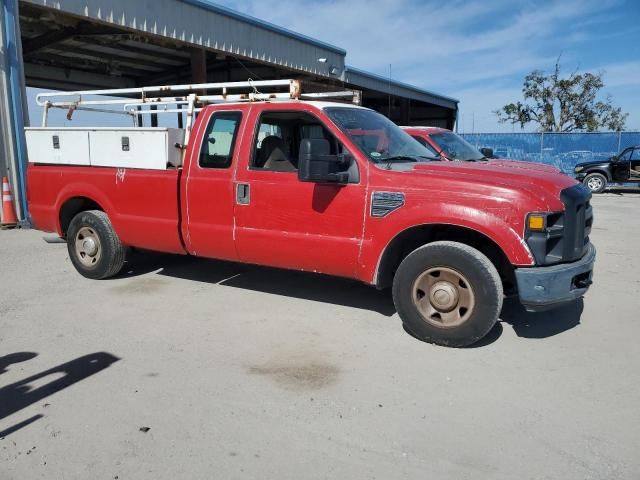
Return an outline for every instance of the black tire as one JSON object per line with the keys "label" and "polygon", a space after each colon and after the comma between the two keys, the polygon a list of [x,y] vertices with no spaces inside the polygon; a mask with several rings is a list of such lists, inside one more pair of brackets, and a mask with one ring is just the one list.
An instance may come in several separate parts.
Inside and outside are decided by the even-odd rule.
{"label": "black tire", "polygon": [[67,230],[67,245],[70,258],[77,271],[82,275],[91,279],[103,279],[111,277],[119,273],[125,262],[126,250],[113,228],[108,217],[104,212],[95,210],[81,212],[73,218]]}
{"label": "black tire", "polygon": [[603,174],[599,173],[591,173],[584,178],[583,183],[592,193],[602,193],[606,189],[607,185],[607,178]]}
{"label": "black tire", "polygon": [[[486,256],[477,250],[462,243],[447,241],[438,241],[418,248],[404,259],[396,272],[393,283],[393,301],[406,329],[417,338],[435,344],[454,347],[463,347],[471,345],[485,336],[493,327],[497,321],[502,307],[503,297],[503,286],[496,268]],[[451,295],[445,294],[444,298],[451,302],[446,308],[452,310],[441,313],[435,308],[437,300],[442,300],[438,295],[442,293],[440,285],[458,289]],[[442,323],[450,315],[459,317],[457,321],[462,323],[453,326]],[[429,293],[420,290],[422,278],[428,283],[435,281]],[[436,312],[432,315],[426,316],[417,307],[426,303],[427,308]],[[445,282],[446,277],[459,278],[458,285]],[[474,300],[463,309],[463,295]]]}

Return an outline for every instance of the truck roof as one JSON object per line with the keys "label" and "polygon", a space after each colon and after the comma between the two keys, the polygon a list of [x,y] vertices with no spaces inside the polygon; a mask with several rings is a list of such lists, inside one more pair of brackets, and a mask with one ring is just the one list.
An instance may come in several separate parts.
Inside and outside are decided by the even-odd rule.
{"label": "truck roof", "polygon": [[417,130],[428,134],[431,133],[452,132],[450,130],[438,127],[412,126],[401,126],[400,128],[404,129],[405,130]]}
{"label": "truck roof", "polygon": [[300,105],[302,104],[311,105],[320,109],[323,109],[331,107],[337,107],[358,109],[365,110],[371,110],[370,108],[364,107],[350,103],[334,101],[299,100],[292,99],[290,100],[260,101],[251,103],[249,102],[214,103],[208,105],[208,107],[214,107],[218,105],[233,106],[239,105],[245,106],[253,104],[263,104],[286,105]]}

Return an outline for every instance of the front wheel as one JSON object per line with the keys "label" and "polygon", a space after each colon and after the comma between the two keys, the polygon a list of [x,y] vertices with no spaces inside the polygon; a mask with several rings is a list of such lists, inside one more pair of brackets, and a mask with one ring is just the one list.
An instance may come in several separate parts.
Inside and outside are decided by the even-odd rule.
{"label": "front wheel", "polygon": [[503,289],[500,277],[495,267],[487,257],[476,249],[457,242],[439,241],[420,247],[405,258],[400,265],[394,278],[393,287],[393,297],[396,308],[407,330],[419,339],[444,346],[461,347],[471,345],[485,336],[496,323],[502,307],[503,297]]}
{"label": "front wheel", "polygon": [[604,191],[607,185],[607,178],[603,175],[599,173],[593,173],[588,175],[587,175],[583,181],[583,184],[593,193],[600,193]]}
{"label": "front wheel", "polygon": [[73,218],[67,231],[67,245],[70,258],[77,271],[82,275],[91,279],[102,279],[114,276],[122,269],[125,261],[126,250],[115,232],[107,215],[103,211],[94,210],[81,212]]}

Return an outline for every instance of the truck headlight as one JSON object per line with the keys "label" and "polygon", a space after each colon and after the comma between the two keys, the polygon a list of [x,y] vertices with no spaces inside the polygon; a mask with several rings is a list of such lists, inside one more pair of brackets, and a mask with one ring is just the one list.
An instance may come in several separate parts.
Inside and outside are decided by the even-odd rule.
{"label": "truck headlight", "polygon": [[574,168],[574,172],[577,173],[582,172],[580,171],[584,170],[584,167],[580,166],[577,166]]}

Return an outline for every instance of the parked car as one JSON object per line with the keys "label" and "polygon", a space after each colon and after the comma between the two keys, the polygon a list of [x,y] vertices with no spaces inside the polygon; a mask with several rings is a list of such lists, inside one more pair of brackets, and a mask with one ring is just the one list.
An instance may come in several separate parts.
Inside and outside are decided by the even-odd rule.
{"label": "parked car", "polygon": [[506,147],[498,147],[492,150],[493,155],[490,156],[490,158],[501,159],[506,159],[510,158],[510,154],[509,153],[510,149]]}
{"label": "parked car", "polygon": [[473,162],[480,161],[484,162],[488,161],[493,165],[498,165],[527,170],[558,172],[560,170],[553,166],[527,161],[517,161],[506,159],[496,158],[492,149],[488,148],[483,148],[479,150],[464,139],[450,130],[437,127],[412,127],[405,126],[400,127],[421,144],[431,148],[436,151],[442,161],[469,161]]}
{"label": "parked car", "polygon": [[475,161],[488,160],[488,157],[473,146],[461,137],[449,130],[436,127],[404,127],[400,127],[419,142],[424,145],[432,148],[441,156],[442,160],[451,161],[457,160],[462,161]]}
{"label": "parked car", "polygon": [[578,163],[574,168],[575,178],[587,186],[592,193],[601,193],[606,189],[609,183],[640,183],[640,146],[633,146],[625,149],[618,155],[610,157],[609,159]]}
{"label": "parked car", "polygon": [[[79,273],[94,280],[115,276],[124,265],[127,247],[227,260],[348,277],[384,289],[391,286],[394,304],[407,329],[423,340],[449,346],[468,346],[489,333],[499,317],[505,292],[517,294],[522,304],[531,311],[553,308],[583,296],[590,284],[596,253],[589,239],[592,223],[589,191],[570,177],[551,171],[521,171],[491,162],[433,162],[431,153],[380,113],[352,104],[304,101],[295,96],[300,87],[292,88],[292,99],[281,99],[265,92],[269,83],[252,82],[243,95],[230,96],[226,89],[237,91],[239,85],[226,83],[223,95],[214,96],[209,85],[207,99],[215,103],[201,105],[196,119],[182,132],[162,128],[122,130],[45,128],[28,129],[28,199],[34,226],[66,238],[70,259]],[[145,87],[146,101],[154,104],[151,87]],[[196,96],[188,95],[191,115]],[[219,142],[220,135],[230,135],[230,141]],[[89,98],[87,91],[73,98]],[[182,162],[175,154],[184,151]]]}

